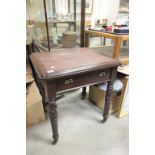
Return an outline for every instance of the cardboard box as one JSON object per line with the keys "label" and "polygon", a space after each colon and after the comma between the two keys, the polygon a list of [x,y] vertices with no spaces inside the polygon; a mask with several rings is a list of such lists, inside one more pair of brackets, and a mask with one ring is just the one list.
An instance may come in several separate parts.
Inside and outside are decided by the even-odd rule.
{"label": "cardboard box", "polygon": [[28,84],[34,81],[34,78],[33,77],[31,68],[29,64],[26,64],[26,84]]}
{"label": "cardboard box", "polygon": [[36,82],[31,82],[33,83],[29,84],[28,88],[29,90],[27,95],[26,96],[27,101],[26,106],[26,126],[29,127],[33,125],[43,121],[45,120],[45,116],[42,102],[42,98],[41,97],[38,89],[35,83]]}
{"label": "cardboard box", "polygon": [[127,76],[125,77],[123,83],[124,81],[124,85],[121,93],[121,100],[120,104],[118,108],[117,115],[118,118],[120,118],[129,114],[129,76]]}
{"label": "cardboard box", "polygon": [[32,70],[31,69],[30,64],[27,63],[26,66],[26,74],[32,74]]}
{"label": "cardboard box", "polygon": [[129,65],[121,65],[123,66],[118,66],[117,72],[125,75],[125,76],[129,76]]}
{"label": "cardboard box", "polygon": [[[100,108],[103,109],[104,109],[105,101],[106,91],[101,90],[101,89],[96,86],[90,86],[89,91],[89,100]],[[121,95],[117,96],[118,95],[114,92],[112,95],[112,100],[111,100],[112,102],[109,113],[111,114],[117,111],[118,109],[118,107],[120,103]]]}

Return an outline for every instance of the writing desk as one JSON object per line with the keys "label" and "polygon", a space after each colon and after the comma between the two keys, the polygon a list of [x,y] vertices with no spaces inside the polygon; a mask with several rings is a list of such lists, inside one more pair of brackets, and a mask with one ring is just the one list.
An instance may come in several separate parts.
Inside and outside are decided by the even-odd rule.
{"label": "writing desk", "polygon": [[[45,94],[45,98],[48,103],[48,110],[52,127],[53,135],[53,140],[54,138],[53,145],[58,141],[58,130],[57,117],[56,94],[73,89],[104,82],[108,82],[108,86],[105,101],[105,107],[103,113],[103,123],[107,120],[109,112],[110,100],[111,99],[113,83],[116,77],[117,70],[117,66],[121,64],[119,61],[102,55],[93,51],[92,49],[86,48],[74,48],[70,49],[53,50],[52,52],[36,53],[32,53],[30,56],[31,63],[36,76],[35,79],[38,79],[42,85],[44,89]],[[83,89],[82,95],[84,99],[86,94],[85,89]]]}
{"label": "writing desk", "polygon": [[[129,35],[127,34],[123,34],[113,33],[103,32],[91,30],[85,30],[85,40],[84,45],[85,47],[89,47],[89,36],[92,35],[102,37],[111,39],[115,41],[114,46],[113,55],[112,57],[116,59],[118,59],[120,55],[120,50],[121,44],[124,40],[125,41],[129,40]],[[124,59],[120,59],[121,63],[123,64],[127,64],[129,63],[129,59],[127,58],[122,58]]]}

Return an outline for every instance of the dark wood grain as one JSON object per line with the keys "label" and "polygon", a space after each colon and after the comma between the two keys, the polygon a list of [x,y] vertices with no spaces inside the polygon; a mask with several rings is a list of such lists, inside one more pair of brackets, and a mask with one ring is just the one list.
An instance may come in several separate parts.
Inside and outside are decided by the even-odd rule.
{"label": "dark wood grain", "polygon": [[111,102],[111,99],[113,91],[113,85],[115,78],[116,80],[117,68],[113,68],[111,74],[111,78],[109,82],[108,83],[106,95],[105,100],[105,105],[103,113],[103,122],[102,120],[103,123],[107,121],[109,115],[109,111]]}
{"label": "dark wood grain", "polygon": [[84,37],[85,23],[85,10],[86,0],[81,0],[81,31],[80,44],[81,47],[84,47]]}
{"label": "dark wood grain", "polygon": [[[52,144],[56,144],[58,140],[59,135],[58,134],[57,111],[56,100],[56,94],[77,88],[83,88],[82,97],[85,97],[86,93],[86,86],[104,82],[108,82],[108,86],[104,110],[103,114],[104,122],[107,120],[109,112],[110,103],[112,92],[113,83],[116,77],[117,66],[121,63],[117,60],[112,59],[95,52],[91,49],[87,48],[75,48],[73,49],[67,49],[57,50],[51,53],[31,53],[30,58],[35,75],[35,80],[38,82],[39,88],[43,96],[48,108],[48,110],[52,127],[53,135],[54,140]],[[48,72],[52,70],[52,72]]]}
{"label": "dark wood grain", "polygon": [[[108,69],[104,69],[91,72],[86,73],[82,73],[80,74],[67,77],[60,78],[56,80],[57,89],[56,87],[57,92],[58,92],[72,88],[75,88],[81,86],[81,87],[85,85],[90,85],[98,83],[101,83],[109,80],[110,78],[111,70],[110,68]],[[106,74],[102,76],[100,75],[101,73],[105,73]],[[68,83],[65,82],[69,81],[68,82]]]}
{"label": "dark wood grain", "polygon": [[49,52],[50,50],[50,45],[49,34],[49,30],[48,26],[49,28],[48,23],[47,11],[46,4],[46,0],[43,0],[44,8],[45,20],[46,28],[47,36],[48,48]]}
{"label": "dark wood grain", "polygon": [[85,48],[73,48],[69,49],[65,49],[57,50],[53,50],[53,52],[49,53],[48,52],[44,53],[32,53],[30,56],[30,57],[32,61],[35,65],[35,68],[38,73],[40,76],[40,78],[47,79],[55,79],[55,78],[73,75],[84,72],[88,71],[92,71],[109,67],[118,66],[116,65],[120,64],[118,60],[113,59],[102,55],[100,53],[94,52],[94,50],[93,49]]}
{"label": "dark wood grain", "polygon": [[83,87],[82,90],[82,98],[83,100],[86,96],[86,87]]}
{"label": "dark wood grain", "polygon": [[57,112],[56,97],[56,85],[55,81],[44,81],[43,83],[44,89],[45,87],[46,96],[48,104],[48,106],[47,110],[48,110],[51,123],[53,134],[53,140],[52,144],[56,144],[58,140],[59,135],[58,134],[58,127],[57,116]]}

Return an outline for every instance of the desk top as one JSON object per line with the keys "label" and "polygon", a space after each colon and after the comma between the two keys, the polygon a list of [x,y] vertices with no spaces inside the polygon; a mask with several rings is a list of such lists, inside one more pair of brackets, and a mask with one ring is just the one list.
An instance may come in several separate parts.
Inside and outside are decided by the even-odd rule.
{"label": "desk top", "polygon": [[129,35],[129,33],[119,33],[111,31],[106,31],[98,30],[91,28],[87,29],[91,31],[92,31],[105,33],[117,35]]}
{"label": "desk top", "polygon": [[106,37],[107,38],[114,39],[120,37],[124,40],[128,40],[129,38],[129,34],[122,34],[118,33],[120,34],[116,33],[108,32],[103,32],[99,31],[91,30],[86,29],[85,32],[86,33],[98,36]]}
{"label": "desk top", "polygon": [[120,62],[117,60],[104,56],[99,53],[95,52],[93,49],[87,48],[71,48],[67,49],[63,49],[53,50],[52,52],[36,53],[32,53],[30,56],[30,58],[32,62],[35,69],[39,76],[39,78],[46,79],[52,79],[65,76],[77,74],[88,71],[93,71],[97,69],[100,69],[110,67],[114,67],[120,65]]}

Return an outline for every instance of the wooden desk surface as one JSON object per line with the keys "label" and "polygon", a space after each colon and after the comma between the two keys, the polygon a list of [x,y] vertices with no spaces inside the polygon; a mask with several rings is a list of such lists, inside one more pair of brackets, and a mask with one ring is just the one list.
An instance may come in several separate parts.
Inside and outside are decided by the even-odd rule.
{"label": "wooden desk surface", "polygon": [[[85,36],[84,45],[85,47],[89,47],[89,37],[90,35],[94,35],[97,36],[111,39],[115,41],[114,46],[113,53],[112,57],[116,59],[118,59],[120,54],[120,49],[122,41],[126,41],[129,40],[129,35],[121,35],[110,33],[105,32],[101,32],[90,30],[85,30]],[[121,63],[124,64],[128,64],[129,62],[128,58],[123,59],[125,58],[121,59]]]}
{"label": "wooden desk surface", "polygon": [[129,35],[125,35],[121,34],[122,35],[118,34],[120,35],[113,33],[104,32],[89,30],[85,30],[85,33],[94,35],[99,36],[101,36],[107,38],[113,39],[118,38],[122,38],[123,41],[124,39],[124,41],[129,39]]}
{"label": "wooden desk surface", "polygon": [[93,49],[87,48],[74,48],[70,49],[66,49],[54,50],[51,52],[37,53],[33,53],[29,56],[32,62],[34,76],[39,89],[42,94],[43,103],[49,113],[49,115],[52,127],[53,136],[53,140],[52,144],[56,144],[59,136],[58,131],[57,112],[56,97],[57,93],[64,92],[74,89],[83,87],[82,96],[83,100],[86,95],[86,86],[104,82],[108,82],[107,91],[105,99],[105,104],[103,112],[103,118],[102,122],[106,122],[108,118],[109,111],[111,100],[113,88],[113,84],[116,77],[117,67],[120,63],[118,60],[107,57],[95,52]]}
{"label": "wooden desk surface", "polygon": [[95,50],[88,48],[70,48],[72,49],[67,49],[53,50],[52,52],[48,53],[49,52],[39,53],[32,53],[30,56],[32,62],[33,62],[35,69],[41,78],[46,79],[52,79],[64,76],[76,74],[81,73],[87,71],[92,71],[97,69],[110,67],[114,66],[118,66],[120,63],[119,61],[102,55],[96,52],[93,51]]}

